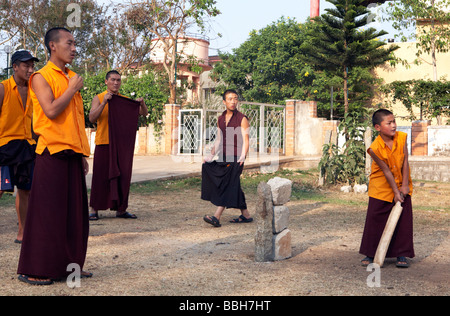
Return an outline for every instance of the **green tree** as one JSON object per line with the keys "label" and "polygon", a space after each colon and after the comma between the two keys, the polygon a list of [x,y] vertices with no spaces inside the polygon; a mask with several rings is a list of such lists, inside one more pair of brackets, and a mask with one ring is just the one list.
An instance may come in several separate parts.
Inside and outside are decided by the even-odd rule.
{"label": "green tree", "polygon": [[134,0],[130,2],[125,14],[134,27],[141,29],[145,29],[161,42],[163,46],[164,56],[162,64],[169,79],[168,83],[170,92],[169,103],[176,103],[176,96],[177,86],[176,82],[177,66],[180,57],[177,50],[177,44],[179,39],[183,37],[188,29],[194,27],[198,27],[201,33],[204,31],[205,21],[207,17],[214,17],[221,13],[215,6],[216,0]]}
{"label": "green tree", "polygon": [[333,143],[325,144],[323,147],[322,157],[319,163],[319,169],[324,179],[324,182],[329,184],[346,183],[351,185],[364,183],[367,181],[365,173],[365,145],[363,140],[365,130],[369,125],[369,121],[365,119],[366,115],[365,111],[360,112],[353,112],[346,114],[344,118],[339,125],[339,132],[346,132],[349,136],[342,148]]}
{"label": "green tree", "polygon": [[370,11],[362,4],[364,0],[326,0],[335,6],[334,8],[326,9],[327,13],[315,18],[314,21],[316,24],[308,39],[303,44],[301,48],[306,55],[310,64],[314,65],[315,69],[325,71],[342,79],[343,84],[344,110],[345,115],[349,112],[349,73],[352,73],[358,67],[370,70],[394,58],[392,53],[399,47],[392,45],[386,48],[382,47],[387,44],[377,39],[388,33],[384,31],[378,31],[368,25],[370,22],[368,18]]}
{"label": "green tree", "polygon": [[217,89],[218,93],[228,88],[236,88],[246,101],[252,101],[279,104],[283,104],[288,98],[308,99],[318,93],[320,88],[316,84],[317,75],[311,65],[306,64],[304,58],[299,49],[305,38],[305,34],[309,24],[300,24],[294,19],[282,17],[277,21],[258,31],[254,30],[250,32],[249,37],[240,47],[234,49],[232,53],[220,53],[222,62],[217,64],[213,70],[211,77],[220,84]]}
{"label": "green tree", "polygon": [[[164,107],[168,100],[168,94],[167,83],[161,80],[161,76],[157,76],[155,72],[148,70],[142,75],[131,74],[123,78],[120,93],[132,99],[143,98],[149,110],[149,114],[147,118],[140,117],[139,126],[147,126],[149,123],[154,124],[156,129],[160,128],[161,126]],[[88,118],[91,107],[91,102],[96,95],[106,90],[105,79],[106,71],[102,71],[94,75],[87,75],[84,79],[84,87],[81,91],[84,105],[86,127],[93,127]]]}
{"label": "green tree", "polygon": [[[307,38],[320,31],[317,24],[313,22],[299,23],[293,19],[283,17],[259,31],[253,30],[246,41],[231,53],[220,54],[223,61],[217,64],[212,72],[211,77],[218,83],[217,94],[221,93],[227,88],[237,89],[246,101],[279,104],[284,104],[286,99],[316,100],[318,105],[318,114],[322,117],[330,117],[331,86],[334,88],[333,99],[333,118],[344,118],[344,96],[341,79],[329,71],[318,71],[314,65],[307,60],[305,56],[299,48]],[[355,67],[349,75],[348,94],[351,101],[350,110],[357,110],[370,104],[375,87],[380,84],[379,80],[374,76],[371,70],[363,67]]]}
{"label": "green tree", "polygon": [[442,116],[450,116],[450,82],[442,80],[441,81],[421,80],[410,80],[406,81],[395,81],[383,86],[382,91],[387,95],[388,99],[387,105],[400,101],[410,113],[409,119],[416,120],[417,118],[414,112],[414,108],[419,108],[420,112],[419,120],[436,118]]}
{"label": "green tree", "polygon": [[76,73],[93,73],[114,68],[123,70],[134,64],[141,64],[149,57],[151,36],[145,29],[136,28],[121,11],[119,5],[99,5],[96,0],[0,0],[0,25],[1,35],[0,44],[7,43],[20,49],[28,49],[42,61],[36,67],[41,68],[49,58],[44,45],[44,38],[46,31],[52,27],[61,26],[71,30],[77,43],[77,51],[78,55],[71,66]]}
{"label": "green tree", "polygon": [[[429,0],[425,1],[409,0],[390,1],[386,9],[388,15],[386,19],[391,22],[393,27],[400,32],[396,35],[404,42],[415,39],[417,51],[416,55],[418,58],[415,62],[425,62],[433,66],[433,80],[438,82],[438,71],[436,53],[443,53],[448,51],[450,47],[450,0]],[[425,54],[429,54],[432,60],[427,60],[421,56]],[[410,33],[406,32],[412,28],[416,28],[416,32]]]}
{"label": "green tree", "polygon": [[[52,27],[61,26],[66,27],[72,31],[77,42],[77,47],[78,57],[72,65],[78,73],[83,68],[82,61],[87,55],[91,36],[94,26],[102,23],[101,21],[104,11],[103,7],[98,5],[96,1],[90,0],[58,0],[0,0],[0,30],[6,31],[9,35],[9,44],[20,49],[26,49],[32,51],[41,61],[38,67],[46,63],[48,59],[48,54],[45,49],[44,42],[45,32]],[[67,25],[68,21],[73,13],[75,12],[80,23],[73,25]],[[77,12],[70,10],[70,4],[74,4],[78,5]]]}

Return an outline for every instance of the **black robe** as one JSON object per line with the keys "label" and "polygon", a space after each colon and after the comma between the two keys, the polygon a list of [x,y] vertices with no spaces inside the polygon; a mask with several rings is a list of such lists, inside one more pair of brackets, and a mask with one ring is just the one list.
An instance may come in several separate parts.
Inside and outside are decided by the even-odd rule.
{"label": "black robe", "polygon": [[221,162],[213,161],[209,163],[204,163],[202,166],[202,175],[201,198],[204,200],[210,201],[215,205],[230,208],[235,208],[243,210],[247,208],[244,192],[241,190],[240,177],[244,166],[236,162]]}

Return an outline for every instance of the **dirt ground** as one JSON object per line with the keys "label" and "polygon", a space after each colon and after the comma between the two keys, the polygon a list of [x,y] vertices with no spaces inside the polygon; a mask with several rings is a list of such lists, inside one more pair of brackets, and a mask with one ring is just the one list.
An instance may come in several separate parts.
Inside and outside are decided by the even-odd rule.
{"label": "dirt ground", "polygon": [[[365,218],[367,195],[343,194],[335,187],[319,191],[325,200],[294,198],[289,203],[293,254],[291,259],[276,262],[258,263],[254,261],[254,239],[257,223],[243,224],[232,224],[228,221],[239,214],[237,210],[227,210],[222,219],[222,228],[215,228],[202,221],[203,214],[213,214],[214,208],[209,202],[201,201],[199,186],[178,190],[158,190],[154,192],[132,191],[129,211],[139,216],[137,220],[115,219],[113,212],[100,212],[101,220],[91,223],[89,243],[85,269],[93,273],[93,278],[81,280],[81,287],[72,289],[63,281],[46,287],[30,286],[17,280],[16,272],[20,246],[13,242],[16,236],[16,215],[12,202],[7,205],[1,204],[0,231],[0,295],[65,295],[84,296],[88,295],[213,296],[319,296],[325,295],[344,296],[426,296],[449,295],[450,248],[449,227],[450,183],[416,182],[415,193],[413,197],[415,249],[416,255],[409,269],[396,269],[394,259],[387,259],[385,265],[381,270],[381,286],[372,288],[367,285],[367,279],[371,273],[359,264],[363,256],[358,253]],[[246,195],[250,212],[254,214],[256,199],[256,190],[247,190]],[[344,201],[355,201],[354,205]]]}

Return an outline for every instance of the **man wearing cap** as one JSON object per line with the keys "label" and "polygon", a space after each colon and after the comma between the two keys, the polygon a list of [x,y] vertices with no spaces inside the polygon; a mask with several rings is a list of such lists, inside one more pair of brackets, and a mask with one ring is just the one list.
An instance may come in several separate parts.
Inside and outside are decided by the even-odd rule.
{"label": "man wearing cap", "polygon": [[12,56],[12,63],[13,75],[8,79],[0,83],[0,172],[1,176],[0,189],[0,198],[4,191],[14,192],[14,186],[17,186],[16,207],[19,227],[17,237],[14,241],[21,244],[28,206],[28,199],[31,187],[35,157],[35,142],[32,131],[32,103],[28,91],[28,85],[30,77],[34,71],[34,63],[40,61],[25,50],[16,51]]}

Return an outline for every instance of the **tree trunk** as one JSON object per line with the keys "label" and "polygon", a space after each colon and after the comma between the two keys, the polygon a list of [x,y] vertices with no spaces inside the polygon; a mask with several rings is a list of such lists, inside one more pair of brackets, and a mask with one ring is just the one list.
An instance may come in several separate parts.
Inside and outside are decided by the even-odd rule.
{"label": "tree trunk", "polygon": [[[432,59],[433,75],[433,81],[436,82],[438,81],[437,67],[436,50],[435,21],[434,17],[432,18],[431,29],[432,36],[431,41],[431,55]],[[442,119],[441,115],[436,116],[438,125],[442,125]],[[435,2],[436,1],[432,0],[431,4],[434,8],[435,3]]]}
{"label": "tree trunk", "polygon": [[345,114],[347,114],[349,109],[348,94],[348,69],[345,65],[344,70],[344,102]]}
{"label": "tree trunk", "polygon": [[170,82],[169,85],[170,95],[169,100],[169,104],[176,104],[176,82]]}

